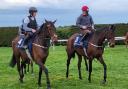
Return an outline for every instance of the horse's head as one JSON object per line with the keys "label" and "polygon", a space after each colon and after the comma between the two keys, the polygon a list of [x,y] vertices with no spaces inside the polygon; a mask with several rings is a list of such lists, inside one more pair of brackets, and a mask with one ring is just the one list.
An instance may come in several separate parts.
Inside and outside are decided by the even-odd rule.
{"label": "horse's head", "polygon": [[115,45],[115,33],[114,35],[115,30],[115,26],[113,25],[111,25],[111,27],[110,25],[106,31],[107,32],[106,35],[106,39],[108,40],[109,44],[110,47],[114,47]]}
{"label": "horse's head", "polygon": [[47,38],[51,38],[52,42],[57,42],[58,38],[57,40],[56,29],[56,28],[54,24],[55,24],[56,20],[52,22],[53,21],[48,21],[46,19],[44,24],[43,22],[42,29],[45,30],[44,33]]}

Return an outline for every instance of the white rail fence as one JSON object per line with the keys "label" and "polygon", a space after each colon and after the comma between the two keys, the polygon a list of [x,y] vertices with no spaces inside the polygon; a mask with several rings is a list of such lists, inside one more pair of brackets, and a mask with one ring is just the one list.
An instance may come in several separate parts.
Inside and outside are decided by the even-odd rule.
{"label": "white rail fence", "polygon": [[[115,39],[116,41],[125,40],[125,37],[115,37]],[[58,44],[62,44],[64,41],[65,43],[69,40],[67,39],[62,39],[57,41],[60,43]],[[54,44],[50,44],[52,45],[52,49],[55,50],[55,45]]]}
{"label": "white rail fence", "polygon": [[[125,37],[115,37],[116,42],[117,41],[121,40],[125,40]],[[62,39],[57,41],[60,42],[61,45],[61,42],[67,42],[69,40],[65,39]]]}

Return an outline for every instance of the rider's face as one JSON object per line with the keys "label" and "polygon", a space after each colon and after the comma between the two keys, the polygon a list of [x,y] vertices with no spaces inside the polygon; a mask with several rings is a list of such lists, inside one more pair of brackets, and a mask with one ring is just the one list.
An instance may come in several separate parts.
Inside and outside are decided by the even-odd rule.
{"label": "rider's face", "polygon": [[38,12],[33,12],[32,15],[33,16],[35,17],[37,13]]}
{"label": "rider's face", "polygon": [[87,11],[82,11],[83,15],[87,15]]}

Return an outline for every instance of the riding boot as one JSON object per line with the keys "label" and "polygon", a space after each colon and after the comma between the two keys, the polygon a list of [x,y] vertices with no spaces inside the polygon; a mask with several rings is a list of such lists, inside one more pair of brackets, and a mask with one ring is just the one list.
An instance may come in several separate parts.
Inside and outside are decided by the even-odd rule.
{"label": "riding boot", "polygon": [[25,48],[27,48],[29,42],[30,36],[29,36],[25,38],[23,46]]}

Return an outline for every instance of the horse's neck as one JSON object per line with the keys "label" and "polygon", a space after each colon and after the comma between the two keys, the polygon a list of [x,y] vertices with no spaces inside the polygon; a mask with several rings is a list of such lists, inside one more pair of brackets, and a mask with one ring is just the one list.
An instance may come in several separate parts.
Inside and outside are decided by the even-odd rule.
{"label": "horse's neck", "polygon": [[105,33],[102,31],[98,33],[96,32],[95,31],[91,39],[90,38],[90,42],[96,45],[101,46],[102,46],[105,40]]}
{"label": "horse's neck", "polygon": [[47,46],[47,41],[46,36],[44,31],[43,31],[37,35],[36,36],[34,40],[34,44],[35,43],[42,46]]}

